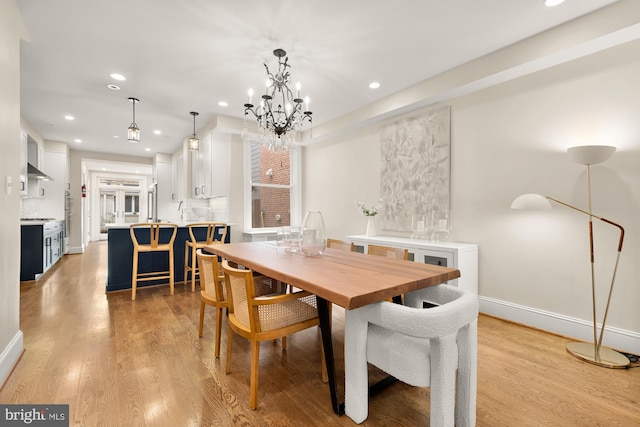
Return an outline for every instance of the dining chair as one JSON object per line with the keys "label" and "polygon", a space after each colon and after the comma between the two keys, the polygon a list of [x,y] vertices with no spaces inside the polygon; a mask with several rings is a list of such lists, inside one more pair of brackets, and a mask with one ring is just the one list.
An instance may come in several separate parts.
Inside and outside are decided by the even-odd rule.
{"label": "dining chair", "polygon": [[[226,238],[227,228],[227,224],[220,222],[200,222],[187,225],[189,233],[189,239],[185,241],[184,280],[185,285],[189,279],[188,273],[191,272],[191,291],[195,293],[195,280],[197,275],[199,277],[196,259],[196,250],[215,243],[224,243]],[[215,239],[217,234],[220,239]]]}
{"label": "dining chair", "polygon": [[[223,260],[222,265],[229,295],[229,309],[226,372],[228,375],[231,370],[232,341],[235,333],[251,342],[250,381],[250,396],[249,401],[251,409],[256,409],[258,397],[259,355],[261,341],[272,340],[284,337],[311,327],[319,325],[319,321],[315,295],[303,291],[299,292],[257,296],[257,290],[264,289],[272,279],[265,276],[255,276],[251,270],[244,270],[231,267],[227,260]],[[322,357],[322,378],[326,378],[324,352],[321,351]]]}
{"label": "dining chair", "polygon": [[205,305],[214,306],[216,313],[215,340],[215,349],[214,353],[215,357],[219,357],[220,353],[220,345],[221,327],[224,310],[228,308],[228,299],[226,286],[224,282],[224,278],[217,255],[203,253],[201,249],[197,249],[196,254],[200,278],[201,295],[200,306],[199,327],[198,331],[199,337],[203,337],[203,329],[205,309]]}
{"label": "dining chair", "polygon": [[[367,250],[367,254],[372,255],[402,260],[408,260],[408,249],[404,249],[396,247],[392,247],[380,245],[369,244]],[[402,304],[403,295],[398,295],[388,300],[397,303]]]}
{"label": "dining chair", "polygon": [[[177,232],[178,225],[169,223],[138,223],[130,225],[130,234],[133,246],[132,287],[132,300],[136,300],[137,283],[143,281],[154,281],[168,279],[170,287],[170,295],[174,295],[174,249],[173,247]],[[142,253],[154,253],[156,252],[166,252],[168,256],[168,270],[158,271],[152,271],[139,273],[139,255]]]}
{"label": "dining chair", "polygon": [[341,240],[328,238],[327,240],[326,247],[328,248],[332,248],[349,251],[353,251],[354,249],[354,243],[352,242],[348,242]]}
{"label": "dining chair", "polygon": [[378,245],[369,244],[368,246],[367,253],[371,255],[382,256],[389,258],[399,259],[404,260],[408,260],[408,249]]}
{"label": "dining chair", "polygon": [[372,364],[393,377],[412,386],[430,387],[430,426],[475,426],[476,415],[478,298],[473,292],[445,284],[440,284],[405,294],[405,306],[384,301],[345,312],[345,413],[357,423],[361,423],[367,418],[369,393],[367,363]]}

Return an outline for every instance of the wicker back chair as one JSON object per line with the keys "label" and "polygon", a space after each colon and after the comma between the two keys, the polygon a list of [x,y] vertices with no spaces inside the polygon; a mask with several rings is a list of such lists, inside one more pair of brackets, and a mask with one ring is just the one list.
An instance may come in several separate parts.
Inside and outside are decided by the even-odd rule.
{"label": "wicker back chair", "polygon": [[347,242],[342,240],[332,239],[327,239],[327,248],[331,248],[349,251],[353,251],[354,247],[354,243],[352,242]]}
{"label": "wicker back chair", "polygon": [[[226,373],[230,373],[233,335],[237,334],[251,341],[250,386],[250,409],[256,409],[258,392],[259,354],[261,341],[278,339],[311,327],[319,325],[315,295],[305,292],[265,294],[265,290],[270,287],[275,287],[281,285],[272,279],[265,276],[254,275],[251,270],[243,270],[231,267],[227,260],[223,260],[222,266],[229,297],[229,330],[227,348]],[[321,351],[322,356],[323,380],[326,376],[324,360],[324,355]]]}
{"label": "wicker back chair", "polygon": [[196,253],[200,277],[201,293],[199,327],[199,337],[203,337],[203,325],[204,321],[205,305],[209,305],[215,307],[216,313],[215,352],[215,357],[219,357],[220,351],[220,341],[222,316],[223,312],[228,306],[228,299],[226,287],[224,281],[224,276],[220,267],[217,255],[205,254],[199,248]]}

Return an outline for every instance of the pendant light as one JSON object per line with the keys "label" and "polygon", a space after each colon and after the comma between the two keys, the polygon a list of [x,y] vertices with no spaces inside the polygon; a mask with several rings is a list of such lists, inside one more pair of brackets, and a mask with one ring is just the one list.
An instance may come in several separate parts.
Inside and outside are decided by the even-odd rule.
{"label": "pendant light", "polygon": [[195,125],[195,117],[200,114],[197,112],[190,112],[190,113],[193,117],[193,133],[191,137],[189,138],[189,142],[188,146],[190,151],[198,151],[199,149],[199,140],[196,134]]}
{"label": "pendant light", "polygon": [[140,140],[140,130],[135,122],[135,104],[140,101],[136,98],[131,97],[127,98],[132,102],[133,106],[133,120],[131,124],[128,129],[128,141],[132,143],[138,143]]}

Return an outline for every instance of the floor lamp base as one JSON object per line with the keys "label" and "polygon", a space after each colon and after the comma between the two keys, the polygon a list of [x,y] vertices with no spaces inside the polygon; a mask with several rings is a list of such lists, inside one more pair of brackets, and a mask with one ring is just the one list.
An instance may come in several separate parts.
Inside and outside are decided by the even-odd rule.
{"label": "floor lamp base", "polygon": [[630,363],[627,357],[612,349],[607,347],[600,347],[600,359],[596,361],[595,354],[595,346],[593,343],[575,342],[569,342],[566,347],[568,353],[577,358],[592,364],[608,368],[626,368]]}

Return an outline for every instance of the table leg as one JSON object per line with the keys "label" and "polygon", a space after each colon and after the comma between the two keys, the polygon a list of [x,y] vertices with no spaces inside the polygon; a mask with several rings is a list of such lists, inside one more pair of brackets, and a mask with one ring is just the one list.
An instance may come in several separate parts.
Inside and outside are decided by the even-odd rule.
{"label": "table leg", "polygon": [[331,399],[333,409],[334,413],[340,416],[344,414],[344,402],[339,402],[337,387],[335,363],[332,343],[331,324],[329,317],[329,308],[327,300],[316,296],[319,320],[322,336],[323,346],[328,377]]}

